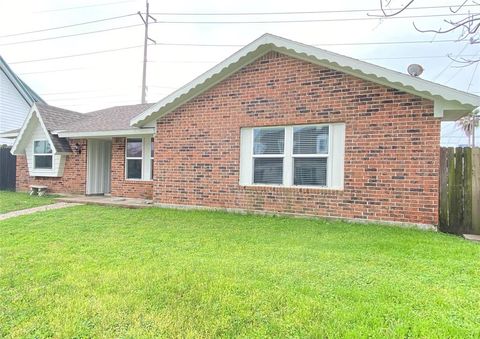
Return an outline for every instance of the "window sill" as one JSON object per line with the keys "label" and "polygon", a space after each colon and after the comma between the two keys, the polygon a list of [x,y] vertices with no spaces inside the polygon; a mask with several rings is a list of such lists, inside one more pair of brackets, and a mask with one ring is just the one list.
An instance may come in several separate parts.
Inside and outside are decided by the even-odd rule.
{"label": "window sill", "polygon": [[272,191],[270,190],[279,191],[285,191],[292,190],[304,192],[309,192],[314,191],[312,192],[333,193],[340,193],[344,192],[344,188],[335,187],[315,186],[295,186],[297,185],[288,186],[280,185],[256,184],[242,185],[241,183],[240,187],[246,189],[262,191]]}
{"label": "window sill", "polygon": [[149,182],[153,182],[153,180],[151,179],[133,179],[125,178],[124,180],[128,182],[139,182],[144,183]]}

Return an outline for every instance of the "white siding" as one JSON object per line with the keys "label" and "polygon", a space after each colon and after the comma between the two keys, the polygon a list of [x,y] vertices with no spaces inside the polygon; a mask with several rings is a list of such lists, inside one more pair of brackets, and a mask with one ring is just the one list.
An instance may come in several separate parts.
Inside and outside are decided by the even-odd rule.
{"label": "white siding", "polygon": [[53,169],[34,169],[33,144],[35,140],[49,140],[40,124],[39,120],[33,116],[31,120],[32,126],[30,127],[32,132],[29,135],[28,139],[26,142],[25,153],[27,161],[30,176],[61,177],[63,173],[66,157],[65,155],[61,155],[53,154]]}
{"label": "white siding", "polygon": [[[4,72],[0,69],[0,132],[3,132],[19,128],[21,127],[30,109],[30,107],[26,101],[7,77]],[[10,145],[13,144],[13,139],[4,139],[0,138],[0,144],[6,144]]]}

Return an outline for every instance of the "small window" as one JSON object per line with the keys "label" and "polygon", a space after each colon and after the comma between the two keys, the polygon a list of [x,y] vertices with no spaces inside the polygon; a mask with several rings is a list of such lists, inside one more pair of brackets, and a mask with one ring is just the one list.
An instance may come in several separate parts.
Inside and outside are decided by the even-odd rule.
{"label": "small window", "polygon": [[253,164],[254,168],[253,183],[258,184],[283,184],[283,172],[285,136],[285,128],[259,128],[254,130],[253,157]]}
{"label": "small window", "polygon": [[38,140],[34,142],[34,148],[33,152],[34,156],[34,169],[53,169],[53,156],[51,146],[47,140]]}
{"label": "small window", "polygon": [[153,181],[154,175],[154,138],[151,138],[151,150],[150,154],[151,168],[151,175],[150,179],[152,179]]}
{"label": "small window", "polygon": [[142,179],[142,154],[143,156],[142,139],[140,138],[134,138],[130,139],[127,139],[126,144],[126,179]]}

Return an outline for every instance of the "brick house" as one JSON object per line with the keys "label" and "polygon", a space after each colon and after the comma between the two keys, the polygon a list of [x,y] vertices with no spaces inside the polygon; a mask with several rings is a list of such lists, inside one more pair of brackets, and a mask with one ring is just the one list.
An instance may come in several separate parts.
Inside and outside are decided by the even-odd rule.
{"label": "brick house", "polygon": [[240,50],[213,68],[155,104],[123,106],[82,114],[42,104],[33,107],[16,139],[12,152],[17,155],[18,190],[27,190],[32,183],[44,183],[51,191],[83,194],[110,194],[114,196],[147,198],[161,205],[190,206],[376,220],[432,225],[438,222],[438,198],[440,121],[457,119],[480,104],[480,97],[324,50],[266,34]]}

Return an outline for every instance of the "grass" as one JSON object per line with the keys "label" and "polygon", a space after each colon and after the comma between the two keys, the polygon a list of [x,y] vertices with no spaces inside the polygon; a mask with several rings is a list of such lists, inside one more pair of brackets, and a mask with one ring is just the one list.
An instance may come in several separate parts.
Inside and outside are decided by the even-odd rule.
{"label": "grass", "polygon": [[6,191],[0,191],[0,214],[25,209],[46,205],[54,203],[55,196],[45,196],[41,197],[37,196],[31,196],[27,193],[14,192]]}
{"label": "grass", "polygon": [[79,206],[10,219],[0,223],[0,337],[180,337],[368,337],[480,337],[480,246],[449,235],[383,226],[327,221],[231,214],[216,212],[152,209],[134,210],[93,206]]}

